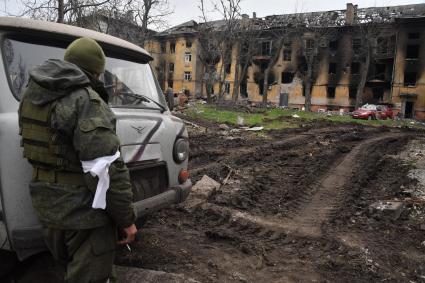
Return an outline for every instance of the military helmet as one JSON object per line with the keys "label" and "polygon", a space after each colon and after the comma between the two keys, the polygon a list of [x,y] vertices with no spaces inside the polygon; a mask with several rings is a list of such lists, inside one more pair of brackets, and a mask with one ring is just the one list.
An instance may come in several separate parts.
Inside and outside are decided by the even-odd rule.
{"label": "military helmet", "polygon": [[76,65],[92,74],[100,74],[104,72],[105,64],[105,56],[103,51],[101,47],[95,40],[88,38],[79,38],[71,43],[67,48],[64,56],[64,60],[68,62],[74,63]]}

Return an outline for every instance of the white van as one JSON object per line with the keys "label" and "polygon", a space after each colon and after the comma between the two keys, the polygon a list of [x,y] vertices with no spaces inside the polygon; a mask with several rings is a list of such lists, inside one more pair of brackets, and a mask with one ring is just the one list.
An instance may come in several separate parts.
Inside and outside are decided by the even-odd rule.
{"label": "white van", "polygon": [[185,200],[189,193],[192,185],[187,170],[189,145],[187,132],[183,122],[178,118],[171,115],[162,92],[149,64],[152,58],[144,49],[128,42],[117,38],[93,31],[66,25],[19,18],[0,17],[0,189],[0,249],[14,251],[21,260],[46,249],[41,233],[41,228],[33,209],[29,192],[29,184],[32,174],[32,168],[23,155],[18,132],[18,112],[19,101],[28,81],[28,70],[48,59],[62,59],[66,47],[75,39],[81,37],[90,37],[97,41],[103,48],[107,57],[106,68],[103,79],[110,94],[110,106],[117,118],[117,133],[122,143],[121,154],[129,169],[133,188],[135,212],[138,218],[157,210]]}

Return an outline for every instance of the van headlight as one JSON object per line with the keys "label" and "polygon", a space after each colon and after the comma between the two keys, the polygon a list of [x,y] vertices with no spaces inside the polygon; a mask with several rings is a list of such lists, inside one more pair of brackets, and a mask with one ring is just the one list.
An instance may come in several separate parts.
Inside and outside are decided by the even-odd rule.
{"label": "van headlight", "polygon": [[187,159],[189,152],[189,144],[187,140],[180,138],[178,139],[177,139],[174,145],[173,152],[173,157],[176,163],[181,163]]}

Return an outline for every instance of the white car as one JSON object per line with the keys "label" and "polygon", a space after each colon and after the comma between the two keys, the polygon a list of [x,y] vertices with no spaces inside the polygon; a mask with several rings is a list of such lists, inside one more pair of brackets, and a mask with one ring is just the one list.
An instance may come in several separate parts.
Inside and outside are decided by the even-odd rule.
{"label": "white car", "polygon": [[0,71],[0,248],[15,252],[20,260],[46,249],[42,236],[39,222],[34,212],[29,193],[29,184],[32,172],[32,168],[23,155],[18,132],[18,112],[19,101],[28,81],[28,70],[48,59],[62,59],[66,48],[74,39],[81,37],[89,37],[95,39],[103,48],[107,57],[106,62],[106,70],[103,78],[111,97],[109,103],[117,119],[117,132],[122,143],[121,154],[129,169],[133,188],[135,212],[138,218],[157,210],[183,201],[188,195],[192,186],[187,170],[189,149],[188,135],[183,122],[178,118],[171,115],[161,90],[149,64],[152,58],[144,49],[128,42],[102,33],[66,25],[19,18],[0,17],[0,42],[1,46]]}

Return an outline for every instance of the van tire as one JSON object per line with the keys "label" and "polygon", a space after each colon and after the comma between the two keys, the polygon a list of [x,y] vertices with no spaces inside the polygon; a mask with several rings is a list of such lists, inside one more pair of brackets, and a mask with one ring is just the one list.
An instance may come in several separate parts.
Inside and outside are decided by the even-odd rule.
{"label": "van tire", "polygon": [[16,254],[13,252],[4,250],[0,250],[0,263],[1,261],[0,268],[0,282],[4,282],[3,280],[8,278],[11,274],[17,263],[18,262]]}

